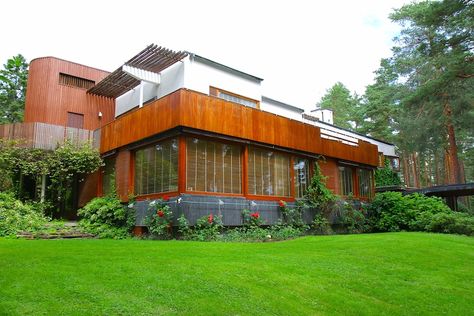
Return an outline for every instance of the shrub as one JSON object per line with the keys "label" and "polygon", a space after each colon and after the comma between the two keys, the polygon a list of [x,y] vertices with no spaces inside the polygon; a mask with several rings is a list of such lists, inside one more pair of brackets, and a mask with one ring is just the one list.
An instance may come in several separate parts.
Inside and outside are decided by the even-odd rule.
{"label": "shrub", "polygon": [[246,209],[245,208],[242,212],[242,221],[244,226],[260,226],[264,224],[264,222],[260,215],[260,213],[256,211],[257,212],[251,212],[250,210]]}
{"label": "shrub", "polygon": [[368,213],[370,225],[374,231],[394,231],[407,230],[414,219],[413,210],[407,209],[406,204],[402,195],[400,192],[383,192],[385,193],[376,194],[375,198],[368,208]]}
{"label": "shrub", "polygon": [[149,215],[146,217],[145,222],[149,232],[156,236],[164,238],[170,238],[172,234],[172,228],[173,214],[170,207],[166,203],[169,199],[165,197],[165,198],[159,200],[155,200],[150,203],[148,209]]}
{"label": "shrub", "polygon": [[221,237],[221,233],[223,229],[223,225],[221,216],[215,216],[211,213],[208,215],[200,218],[196,221],[196,225],[192,228],[186,218],[182,215],[178,220],[178,226],[179,231],[182,235],[182,238],[186,240],[207,241],[213,241],[217,240]]}
{"label": "shrub", "polygon": [[474,230],[474,217],[466,213],[453,212],[444,202],[441,198],[435,197],[428,197],[419,194],[415,194],[404,196],[400,193],[394,192],[386,192],[377,195],[372,203],[368,208],[370,221],[374,230],[379,231],[397,231],[401,230],[422,231],[428,231],[446,233],[454,233],[472,235]]}
{"label": "shrub", "polygon": [[16,199],[12,193],[0,192],[0,236],[9,236],[16,235],[18,232],[23,231],[34,232],[40,230],[49,219],[44,216],[39,205],[35,205],[24,203]]}
{"label": "shrub", "polygon": [[424,227],[426,231],[445,233],[451,233],[462,234],[470,236],[474,235],[474,217],[464,213],[454,212],[449,213],[439,213],[435,214],[431,217],[431,221]]}
{"label": "shrub", "polygon": [[288,207],[287,203],[284,201],[280,200],[279,203],[279,209],[282,215],[283,224],[299,227],[303,226],[304,224],[302,217],[303,212],[304,210],[304,206],[303,208],[301,204],[296,207],[292,208]]}
{"label": "shrub", "polygon": [[321,234],[325,235],[330,234],[332,233],[332,229],[330,224],[327,218],[326,218],[321,214],[316,214],[311,224],[311,228],[314,232],[316,234]]}
{"label": "shrub", "polygon": [[82,217],[79,224],[84,230],[101,238],[124,238],[130,236],[130,233],[135,223],[134,210],[123,205],[117,197],[112,196],[94,198],[88,204],[78,211],[78,215]]}

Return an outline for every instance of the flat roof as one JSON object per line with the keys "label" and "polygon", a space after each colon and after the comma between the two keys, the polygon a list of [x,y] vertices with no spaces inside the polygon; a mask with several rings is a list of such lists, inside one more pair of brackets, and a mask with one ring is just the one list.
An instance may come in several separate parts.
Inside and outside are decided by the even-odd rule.
{"label": "flat roof", "polygon": [[212,64],[218,67],[237,74],[245,76],[258,81],[263,81],[264,79],[258,77],[233,68],[220,63],[190,52],[186,52],[195,58],[199,59],[203,62],[210,64]]}
{"label": "flat roof", "polygon": [[275,103],[279,105],[290,109],[293,110],[303,113],[304,111],[304,109],[298,107],[282,102],[275,99],[264,96],[262,96],[262,101],[271,102]]}

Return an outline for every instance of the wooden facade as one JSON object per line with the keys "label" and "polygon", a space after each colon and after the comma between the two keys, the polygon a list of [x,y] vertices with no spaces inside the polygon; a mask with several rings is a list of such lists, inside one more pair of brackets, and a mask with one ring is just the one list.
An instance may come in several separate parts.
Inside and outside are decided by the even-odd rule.
{"label": "wooden facade", "polygon": [[87,88],[93,83],[97,83],[107,76],[108,72],[52,57],[45,57],[32,60],[30,64],[27,88],[24,123],[38,122],[62,126],[68,126],[68,113],[78,116],[83,114],[83,123],[81,129],[94,130],[113,120],[115,111],[115,99],[87,94]]}
{"label": "wooden facade", "polygon": [[320,128],[271,113],[258,110],[185,89],[181,89],[171,94],[153,102],[142,108],[133,111],[104,126],[101,130],[100,152],[105,153],[147,138],[177,127],[185,127],[217,134],[224,135],[285,149],[294,150],[313,155],[321,155],[376,167],[378,163],[378,155],[377,146],[359,140],[358,146],[352,146],[332,140],[321,138]]}
{"label": "wooden facade", "polygon": [[[320,163],[322,171],[328,178],[327,186],[336,193],[340,192],[338,176],[338,164],[346,162],[351,163],[354,169],[353,176],[354,196],[358,196],[359,189],[355,169],[360,167],[370,169],[376,168],[378,161],[378,152],[376,146],[360,140],[355,146],[320,137],[320,128],[290,119],[185,89],[181,89],[142,108],[133,110],[118,118],[101,129],[100,151],[105,154],[113,154],[116,158],[115,166],[117,191],[122,200],[126,201],[130,194],[135,194],[134,185],[134,150],[170,137],[177,138],[179,144],[178,173],[177,191],[138,196],[138,200],[155,198],[165,195],[193,194],[242,197],[253,200],[278,200],[295,201],[295,196],[293,163],[296,158],[307,158],[313,161],[317,157],[324,157]],[[186,140],[189,136],[236,144],[241,146],[242,176],[242,194],[188,191],[186,185]],[[248,146],[260,147],[284,153],[290,157],[290,186],[291,196],[266,196],[249,194],[248,183]]]}

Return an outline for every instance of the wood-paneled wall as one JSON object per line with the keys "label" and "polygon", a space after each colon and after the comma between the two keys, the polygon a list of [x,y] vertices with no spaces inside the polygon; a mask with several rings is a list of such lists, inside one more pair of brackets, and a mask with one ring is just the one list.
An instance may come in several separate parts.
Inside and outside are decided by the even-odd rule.
{"label": "wood-paneled wall", "polygon": [[[84,129],[93,130],[98,128],[113,120],[115,111],[115,100],[113,99],[87,94],[85,89],[59,84],[59,74],[62,73],[94,81],[97,83],[109,74],[108,72],[52,57],[45,57],[32,60],[30,64],[27,88],[25,110],[24,122],[40,122],[57,125],[67,126],[67,112],[84,114]],[[99,111],[104,115],[99,119]]]}
{"label": "wood-paneled wall", "polygon": [[118,148],[157,134],[178,126],[182,126],[235,137],[289,149],[341,159],[373,166],[377,166],[378,158],[377,146],[359,140],[359,147],[351,146],[335,141],[320,138],[320,129],[314,126],[273,114],[223,100],[185,89],[181,89],[152,103],[128,113],[103,127],[101,131],[101,145],[100,149],[102,153]]}

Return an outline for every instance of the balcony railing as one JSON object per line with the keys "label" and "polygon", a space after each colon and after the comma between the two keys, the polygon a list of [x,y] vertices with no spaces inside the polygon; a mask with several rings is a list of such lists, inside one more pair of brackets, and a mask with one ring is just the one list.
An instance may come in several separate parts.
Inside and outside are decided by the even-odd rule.
{"label": "balcony railing", "polygon": [[68,140],[74,144],[79,145],[89,141],[93,142],[93,131],[56,125],[34,122],[36,123],[20,123],[0,125],[0,138],[11,140],[18,140],[22,146],[42,149],[47,150],[53,150],[60,144],[64,143],[65,140]]}

